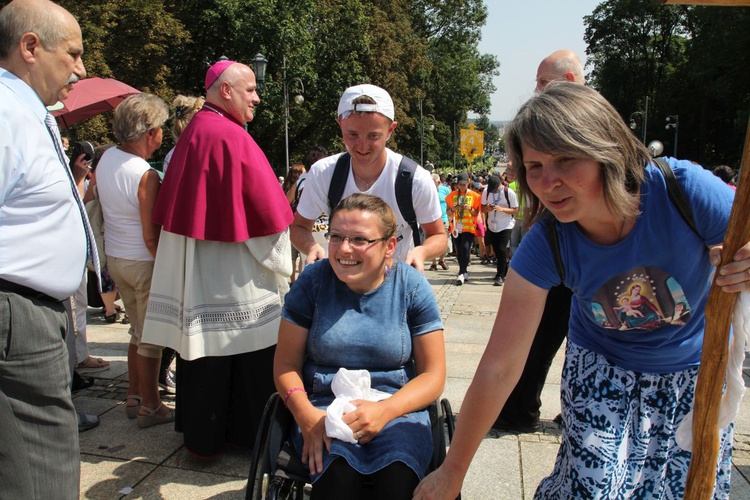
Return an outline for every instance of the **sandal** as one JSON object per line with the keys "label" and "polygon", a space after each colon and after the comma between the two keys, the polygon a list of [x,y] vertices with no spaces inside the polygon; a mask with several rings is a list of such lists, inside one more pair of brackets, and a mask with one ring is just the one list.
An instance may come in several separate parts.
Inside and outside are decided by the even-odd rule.
{"label": "sandal", "polygon": [[[120,313],[124,311],[123,307],[120,306],[116,304],[114,305],[115,313]],[[107,316],[106,312],[106,308],[103,307],[102,310],[102,314],[106,316],[105,317]]]}
{"label": "sandal", "polygon": [[[141,407],[141,400],[142,400],[141,396],[133,395],[129,395],[126,399],[126,414],[129,419],[135,419],[138,415],[138,413]],[[134,400],[139,404],[135,405],[127,405],[127,401]]]}
{"label": "sandal", "polygon": [[125,313],[123,318],[121,322],[121,324],[126,324],[124,325],[130,324],[130,320],[128,315]]}
{"label": "sandal", "polygon": [[449,267],[444,260],[440,259],[438,263],[444,271],[449,269]]}
{"label": "sandal", "polygon": [[[156,409],[152,409],[142,406],[141,409],[149,413],[145,415],[138,413],[137,418],[138,424],[140,428],[144,428],[169,423],[175,421],[175,413],[174,409],[171,409],[162,403]],[[165,415],[160,416],[157,413],[161,407],[167,408],[170,411]]]}
{"label": "sandal", "polygon": [[436,271],[437,269],[437,264],[433,263],[430,267],[429,270],[432,271]]}
{"label": "sandal", "polygon": [[108,323],[112,324],[116,322],[119,316],[119,311],[117,311],[111,315],[105,315],[105,321]]}
{"label": "sandal", "polygon": [[75,369],[82,373],[96,373],[108,369],[110,365],[110,362],[102,359],[103,358],[96,358],[89,355],[85,360],[80,363],[76,365]]}

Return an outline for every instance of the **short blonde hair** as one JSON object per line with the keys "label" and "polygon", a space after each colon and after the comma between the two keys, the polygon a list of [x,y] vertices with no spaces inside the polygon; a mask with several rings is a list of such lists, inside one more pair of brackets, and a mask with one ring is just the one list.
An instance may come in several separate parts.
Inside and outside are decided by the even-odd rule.
{"label": "short blonde hair", "polygon": [[151,129],[162,127],[169,115],[168,105],[156,95],[144,93],[129,96],[116,108],[113,121],[113,133],[118,142],[122,144],[137,142]]}
{"label": "short blonde hair", "polygon": [[198,97],[179,95],[173,101],[174,114],[173,112],[172,135],[175,142],[179,139],[179,137],[187,126],[194,114],[202,108],[206,100],[202,97]]}

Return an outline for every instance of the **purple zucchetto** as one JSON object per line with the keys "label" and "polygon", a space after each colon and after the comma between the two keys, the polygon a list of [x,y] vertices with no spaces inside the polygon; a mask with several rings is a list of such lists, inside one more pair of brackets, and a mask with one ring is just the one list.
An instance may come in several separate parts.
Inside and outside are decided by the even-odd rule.
{"label": "purple zucchetto", "polygon": [[226,60],[220,60],[212,65],[208,70],[206,74],[205,81],[205,89],[208,90],[209,88],[230,65],[236,64],[236,61]]}

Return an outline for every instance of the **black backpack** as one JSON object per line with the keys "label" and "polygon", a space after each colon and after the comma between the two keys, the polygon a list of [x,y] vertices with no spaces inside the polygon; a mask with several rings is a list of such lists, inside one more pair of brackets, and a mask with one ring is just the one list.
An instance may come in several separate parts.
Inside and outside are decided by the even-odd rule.
{"label": "black backpack", "polygon": [[[418,225],[412,199],[412,188],[414,173],[418,164],[404,155],[398,167],[398,172],[394,186],[399,211],[412,230],[414,245],[419,246],[422,242],[422,234]],[[350,153],[343,153],[337,161],[328,191],[329,215],[338,204],[343,194],[350,170]]]}
{"label": "black backpack", "polygon": [[[669,198],[689,227],[697,234],[699,234],[692,215],[692,211],[686,198],[677,181],[671,166],[662,158],[655,158],[654,162],[661,172],[665,179]],[[562,283],[564,284],[564,279],[565,271],[561,255],[557,230],[557,222],[549,211],[547,215],[549,218],[546,225],[546,232],[548,241],[552,250],[557,270]]]}

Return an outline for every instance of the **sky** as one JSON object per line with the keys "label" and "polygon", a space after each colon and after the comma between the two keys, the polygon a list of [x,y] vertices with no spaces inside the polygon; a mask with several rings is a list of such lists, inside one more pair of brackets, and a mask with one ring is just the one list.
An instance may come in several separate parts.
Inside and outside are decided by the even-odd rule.
{"label": "sky", "polygon": [[522,103],[532,95],[535,84],[536,71],[539,64],[546,56],[559,49],[570,49],[577,53],[582,62],[586,62],[583,16],[591,14],[601,0],[484,0],[489,12],[487,22],[482,31],[482,39],[478,46],[480,53],[494,54],[500,63],[500,75],[493,80],[497,89],[491,98],[490,121],[510,121]]}

